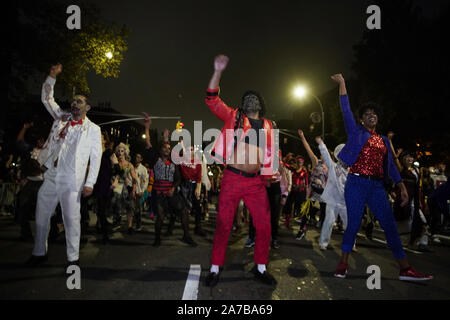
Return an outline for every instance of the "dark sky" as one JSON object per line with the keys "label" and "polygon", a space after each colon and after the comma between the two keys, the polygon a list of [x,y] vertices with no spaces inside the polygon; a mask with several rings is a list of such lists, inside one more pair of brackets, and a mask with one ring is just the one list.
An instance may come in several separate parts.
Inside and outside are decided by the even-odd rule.
{"label": "dark sky", "polygon": [[[203,120],[203,130],[212,127],[221,128],[221,122],[215,118],[204,103],[204,93],[213,70],[213,59],[216,54],[223,53],[230,57],[229,65],[222,78],[221,87],[222,98],[231,106],[236,107],[243,92],[251,88],[262,93],[268,106],[268,117],[277,119],[289,117],[295,108],[300,108],[301,104],[293,102],[290,94],[295,83],[302,83],[317,95],[334,87],[328,76],[341,71],[348,78],[351,74],[351,63],[353,59],[352,46],[359,41],[366,26],[366,9],[371,1],[348,0],[280,1],[136,1],[110,0],[106,1],[93,1],[101,7],[103,17],[120,25],[125,23],[131,30],[128,50],[125,54],[119,79],[106,79],[90,74],[89,79],[94,101],[111,101],[112,106],[122,112],[135,114],[144,111],[156,116],[181,116],[186,128],[191,130],[194,120]],[[160,129],[165,127],[174,128],[174,122],[155,120],[153,126]]]}

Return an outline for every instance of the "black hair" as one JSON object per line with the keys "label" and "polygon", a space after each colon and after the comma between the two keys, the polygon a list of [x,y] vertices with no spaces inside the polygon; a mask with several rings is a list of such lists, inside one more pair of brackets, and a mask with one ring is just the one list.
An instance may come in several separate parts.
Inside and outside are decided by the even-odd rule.
{"label": "black hair", "polygon": [[361,120],[364,113],[368,110],[373,110],[379,119],[382,117],[382,110],[380,106],[374,102],[373,101],[369,101],[364,103],[363,103],[358,110],[358,116],[360,120]]}
{"label": "black hair", "polygon": [[260,103],[261,107],[261,109],[259,112],[259,116],[263,117],[266,111],[266,107],[264,98],[262,97],[260,93],[254,90],[247,90],[243,95],[241,99],[241,104],[240,108],[242,109],[244,102],[244,98],[249,95],[255,95],[258,99]]}
{"label": "black hair", "polygon": [[416,158],[415,153],[410,150],[406,150],[402,151],[399,157],[401,159],[405,158],[404,157],[409,155],[410,156],[415,159]]}

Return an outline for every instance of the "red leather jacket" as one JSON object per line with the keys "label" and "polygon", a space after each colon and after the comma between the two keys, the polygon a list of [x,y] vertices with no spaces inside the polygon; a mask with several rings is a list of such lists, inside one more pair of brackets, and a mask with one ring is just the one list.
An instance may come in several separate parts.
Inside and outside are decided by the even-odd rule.
{"label": "red leather jacket", "polygon": [[[224,122],[224,125],[219,136],[216,140],[211,153],[212,157],[224,165],[230,160],[235,148],[235,134],[234,134],[237,123],[237,119],[238,109],[234,109],[226,105],[219,97],[219,88],[214,89],[207,89],[207,95],[205,102],[213,113]],[[270,120],[263,118],[263,127],[265,131],[265,139],[266,143],[264,153],[263,167],[261,169],[261,175],[270,177],[277,171],[278,167],[274,168],[274,159],[278,152],[275,148],[277,144],[275,143],[274,138],[273,125]],[[247,134],[249,129],[251,129],[251,125],[246,115],[241,112],[241,120],[243,133],[237,143],[241,143]]]}

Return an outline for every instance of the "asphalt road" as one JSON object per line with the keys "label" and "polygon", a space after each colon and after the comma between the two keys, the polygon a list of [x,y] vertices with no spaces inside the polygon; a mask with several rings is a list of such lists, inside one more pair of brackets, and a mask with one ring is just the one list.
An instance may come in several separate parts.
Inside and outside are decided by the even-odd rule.
{"label": "asphalt road", "polygon": [[[35,269],[25,268],[24,263],[31,254],[33,243],[18,241],[19,226],[14,224],[11,216],[0,216],[0,299],[123,299],[178,300],[182,298],[191,265],[200,263],[202,270],[198,292],[198,300],[323,300],[362,299],[366,300],[427,299],[450,299],[450,240],[444,237],[441,244],[432,245],[433,253],[415,253],[407,250],[407,257],[412,265],[421,272],[434,274],[435,279],[425,282],[404,282],[398,280],[398,267],[391,253],[383,242],[384,236],[380,230],[374,232],[375,241],[371,241],[362,236],[357,239],[358,252],[351,255],[348,276],[345,280],[332,277],[339,258],[342,234],[334,231],[328,251],[320,251],[318,245],[319,230],[311,226],[305,238],[300,241],[295,240],[298,226],[288,229],[280,224],[280,249],[271,250],[268,269],[279,283],[275,288],[257,282],[250,271],[253,267],[253,248],[244,248],[247,232],[246,226],[231,233],[224,269],[218,284],[215,288],[204,287],[203,282],[209,270],[215,218],[215,213],[211,212],[209,220],[203,222],[207,234],[205,238],[193,235],[194,240],[198,242],[198,247],[191,247],[179,240],[182,235],[181,227],[178,221],[173,236],[162,237],[162,246],[158,248],[151,247],[154,237],[154,221],[144,217],[144,229],[129,236],[124,229],[115,231],[109,245],[102,245],[101,236],[94,231],[95,216],[91,216],[91,227],[84,236],[80,251],[81,273],[81,290],[69,290],[66,285],[65,264],[66,260],[64,235],[55,242],[49,244],[49,260],[43,265]],[[369,275],[366,271],[369,265],[378,265],[381,271],[381,289],[368,290],[366,282]],[[402,240],[407,244],[408,236],[402,236]]]}

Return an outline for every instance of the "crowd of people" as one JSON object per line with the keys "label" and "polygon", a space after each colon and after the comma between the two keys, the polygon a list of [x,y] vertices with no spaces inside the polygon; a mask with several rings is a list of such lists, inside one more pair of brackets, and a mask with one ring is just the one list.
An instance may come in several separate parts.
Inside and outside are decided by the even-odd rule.
{"label": "crowd of people", "polygon": [[[357,251],[356,236],[363,218],[366,237],[372,239],[374,226],[378,223],[385,233],[388,245],[399,265],[401,280],[430,280],[432,276],[422,274],[408,264],[399,235],[404,232],[410,233],[408,248],[430,253],[429,243],[439,242],[439,234],[447,232],[450,226],[448,173],[444,161],[428,168],[420,167],[413,152],[394,147],[392,131],[385,137],[375,132],[381,113],[374,103],[361,105],[356,118],[351,111],[344,79],[339,73],[331,77],[339,86],[339,96],[348,140],[329,150],[321,136],[314,139],[320,153],[315,153],[301,129],[298,134],[308,158],[281,149],[274,158],[271,133],[277,124],[264,117],[266,105],[257,91],[248,91],[243,95],[240,108],[230,108],[219,98],[219,82],[228,62],[227,56],[217,56],[214,62],[214,72],[206,92],[206,103],[212,112],[224,122],[224,127],[210,154],[221,164],[208,165],[202,152],[180,142],[169,142],[170,131],[165,129],[161,141],[150,141],[151,117],[145,114],[145,150],[132,150],[123,142],[115,143],[85,116],[90,108],[88,95],[76,95],[69,111],[62,110],[53,99],[53,86],[62,68],[61,64],[53,66],[42,88],[42,102],[55,120],[48,138],[26,135],[33,123],[25,123],[17,136],[15,153],[2,160],[1,210],[14,213],[15,220],[20,226],[20,239],[28,241],[34,239],[35,247],[27,265],[36,266],[47,259],[47,240],[56,238],[64,228],[66,236],[68,264],[78,264],[80,236],[89,226],[89,210],[97,215],[96,229],[108,245],[111,232],[121,230],[131,235],[142,230],[142,214],[154,220],[154,247],[161,246],[163,222],[168,218],[167,236],[171,236],[177,219],[181,222],[183,233],[182,241],[191,246],[196,246],[189,224],[191,215],[194,221],[194,234],[199,237],[207,236],[202,226],[214,195],[218,195],[216,225],[212,250],[211,269],[204,283],[210,287],[218,283],[230,232],[246,221],[248,225],[247,247],[255,247],[255,277],[265,283],[275,285],[276,281],[266,268],[270,249],[280,249],[279,224],[289,229],[298,228],[296,239],[301,242],[310,226],[320,229],[319,250],[327,250],[334,229],[343,232],[342,255],[335,272],[335,277],[346,278],[350,251]],[[245,137],[227,140],[226,129],[264,130],[265,134],[254,141]],[[175,162],[171,151],[176,144],[182,144],[181,158],[188,154],[188,161]],[[257,155],[256,163],[249,162],[246,157],[253,149]],[[231,161],[229,150],[235,159],[244,153],[244,162]],[[34,219],[37,223],[34,235],[29,221]]]}

